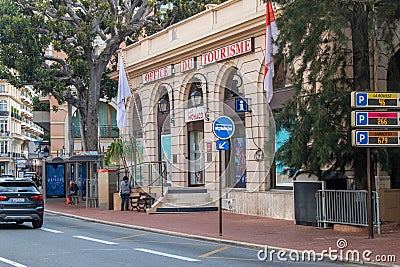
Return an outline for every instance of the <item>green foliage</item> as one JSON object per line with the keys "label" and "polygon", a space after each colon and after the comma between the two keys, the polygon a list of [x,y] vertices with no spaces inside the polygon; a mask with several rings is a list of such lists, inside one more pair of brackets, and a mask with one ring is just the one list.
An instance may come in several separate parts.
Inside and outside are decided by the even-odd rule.
{"label": "green foliage", "polygon": [[109,64],[122,43],[128,39],[132,42],[137,41],[139,36],[148,35],[176,22],[203,10],[206,3],[217,3],[221,1],[173,1],[175,8],[165,16],[149,21],[151,11],[157,10],[163,1],[114,1],[92,0],[67,1],[27,0],[0,0],[0,79],[6,79],[17,88],[23,85],[33,85],[34,89],[45,95],[52,94],[60,104],[67,102],[76,107],[82,115],[80,121],[82,128],[86,129],[83,138],[83,150],[98,150],[98,129],[97,113],[100,96],[109,100],[117,94],[117,83],[109,78],[108,74],[115,69],[108,69]]}
{"label": "green foliage", "polygon": [[50,141],[51,140],[51,136],[49,132],[45,132],[42,136],[41,134],[41,138],[44,140],[46,140]]}
{"label": "green foliage", "polygon": [[117,83],[109,78],[108,74],[113,70],[108,68],[110,62],[122,43],[129,36],[138,34],[146,23],[146,18],[153,8],[147,1],[116,2],[98,0],[64,1],[24,0],[0,0],[0,78],[6,79],[15,86],[32,85],[34,89],[44,95],[50,94],[57,99],[59,104],[66,102],[70,103],[77,108],[82,115],[80,123],[86,131],[83,140],[83,150],[96,150],[98,146],[98,126],[97,115],[100,96],[109,100],[116,95]]}
{"label": "green foliage", "polygon": [[117,165],[122,160],[124,168],[128,173],[129,170],[127,162],[130,162],[131,164],[139,162],[142,160],[142,156],[138,142],[134,136],[130,136],[128,139],[124,140],[120,138],[116,139],[109,145],[105,154],[104,162],[106,166]]}
{"label": "green foliage", "polygon": [[188,1],[176,0],[172,0],[170,1],[163,1],[163,4],[165,4],[169,7],[166,12],[162,12],[158,9],[153,18],[153,22],[140,34],[151,35],[174,24],[178,22],[186,19],[205,10],[207,4],[218,4],[228,1],[226,0],[204,0],[196,1],[192,0]]}
{"label": "green foliage", "polygon": [[[331,169],[343,171],[353,165],[356,171],[356,176],[362,188],[366,177],[365,156],[365,149],[351,147],[350,94],[352,90],[369,90],[370,81],[369,60],[374,52],[369,45],[372,38],[378,34],[374,27],[380,22],[382,26],[380,39],[385,41],[378,52],[389,54],[393,51],[392,43],[395,21],[399,21],[400,2],[386,0],[376,2],[374,7],[374,1],[334,0],[336,1],[307,0],[285,1],[281,0],[282,8],[277,19],[278,28],[280,32],[278,41],[281,55],[284,47],[288,51],[287,60],[295,65],[292,82],[295,86],[296,92],[294,98],[288,102],[280,113],[276,115],[277,128],[287,130],[290,134],[290,138],[278,151],[277,157],[285,166],[312,171],[327,167]],[[381,149],[373,152],[376,160],[385,161],[385,151]]]}
{"label": "green foliage", "polygon": [[32,102],[33,110],[36,111],[50,111],[50,105],[45,103],[42,103],[39,98],[39,97],[36,96],[32,98]]}
{"label": "green foliage", "polygon": [[122,139],[118,139],[120,138],[116,139],[107,147],[107,152],[105,153],[104,164],[107,166],[115,165],[119,163],[120,159],[123,157],[123,153],[124,149],[123,148],[123,144]]}

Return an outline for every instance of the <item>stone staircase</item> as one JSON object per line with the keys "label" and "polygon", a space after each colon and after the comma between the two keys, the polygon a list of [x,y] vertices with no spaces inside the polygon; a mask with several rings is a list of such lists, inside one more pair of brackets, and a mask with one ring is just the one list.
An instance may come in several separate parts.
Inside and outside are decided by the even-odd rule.
{"label": "stone staircase", "polygon": [[213,200],[205,188],[169,188],[167,193],[164,197],[162,201],[153,206],[150,213],[176,213],[195,212],[199,212],[218,211],[218,208]]}

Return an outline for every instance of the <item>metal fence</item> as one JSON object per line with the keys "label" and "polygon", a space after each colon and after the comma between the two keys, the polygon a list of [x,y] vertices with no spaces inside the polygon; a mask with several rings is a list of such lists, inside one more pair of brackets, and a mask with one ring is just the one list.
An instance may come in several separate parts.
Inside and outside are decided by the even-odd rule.
{"label": "metal fence", "polygon": [[[167,161],[154,161],[152,162],[143,162],[131,165],[129,163],[128,170],[129,174],[133,177],[135,187],[148,187],[148,190],[151,191],[151,187],[161,187],[161,196],[163,196],[164,190],[166,186],[167,180]],[[121,170],[124,171],[123,167]]]}
{"label": "metal fence", "polygon": [[[365,190],[318,190],[316,194],[317,204],[317,221],[319,227],[327,227],[327,223],[333,223],[353,225],[364,226],[368,226],[368,209],[367,200],[368,192]],[[373,224],[378,227],[378,234],[380,234],[379,200],[378,194],[374,190],[373,195]]]}

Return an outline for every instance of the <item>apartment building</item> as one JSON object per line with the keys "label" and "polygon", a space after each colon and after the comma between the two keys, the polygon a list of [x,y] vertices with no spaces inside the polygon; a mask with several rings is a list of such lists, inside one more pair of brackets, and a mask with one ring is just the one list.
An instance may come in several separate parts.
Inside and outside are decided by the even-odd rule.
{"label": "apartment building", "polygon": [[[35,94],[31,87],[16,88],[2,79],[0,82],[0,173],[13,174],[17,176],[23,175],[23,171],[32,170],[36,171],[40,169],[40,152],[37,145],[42,139],[44,132],[43,128],[33,122],[32,98]],[[29,151],[30,146],[32,151]]]}

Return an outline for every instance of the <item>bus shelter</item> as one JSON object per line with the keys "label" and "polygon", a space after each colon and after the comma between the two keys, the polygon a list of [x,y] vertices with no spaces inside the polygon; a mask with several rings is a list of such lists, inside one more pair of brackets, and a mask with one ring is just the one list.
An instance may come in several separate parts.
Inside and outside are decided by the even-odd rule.
{"label": "bus shelter", "polygon": [[102,168],[104,156],[102,155],[90,155],[74,155],[70,157],[65,157],[61,158],[59,157],[46,159],[44,170],[44,193],[46,198],[64,197],[68,194],[71,181],[75,182],[79,188],[78,195],[81,200],[86,202],[86,207],[98,207],[98,175],[97,170]]}

